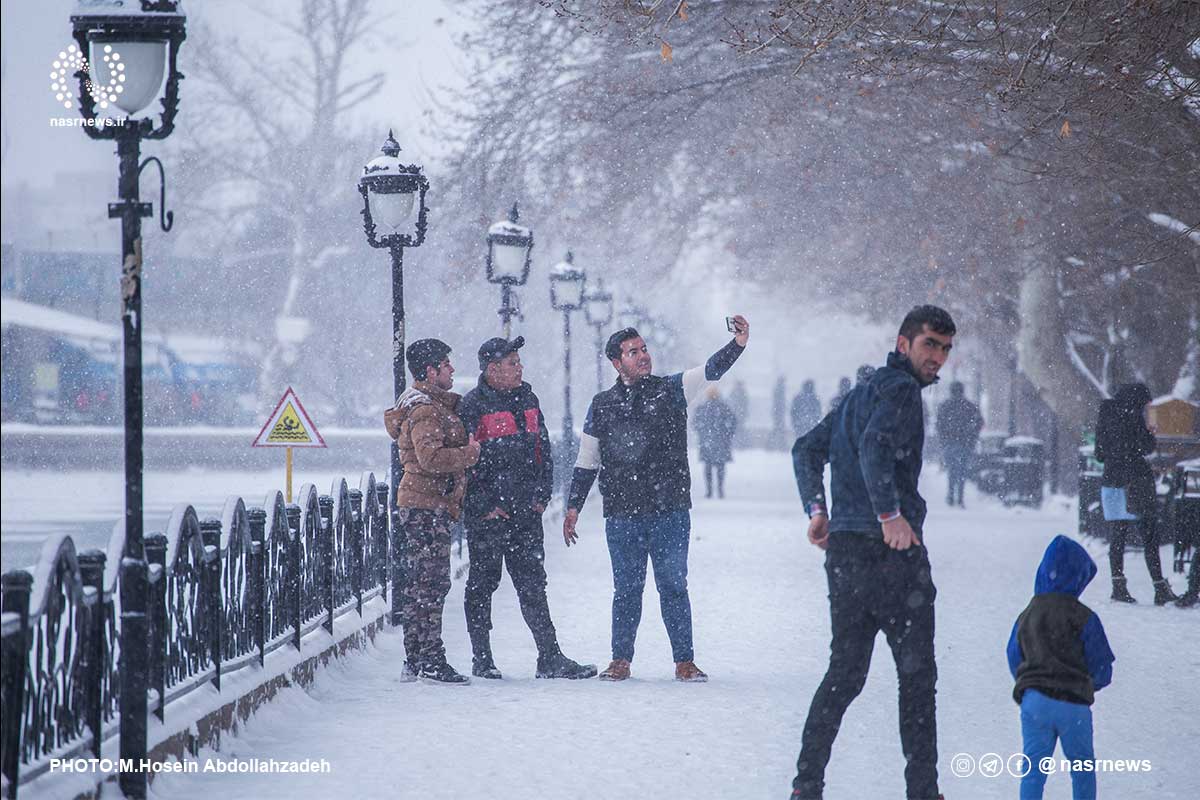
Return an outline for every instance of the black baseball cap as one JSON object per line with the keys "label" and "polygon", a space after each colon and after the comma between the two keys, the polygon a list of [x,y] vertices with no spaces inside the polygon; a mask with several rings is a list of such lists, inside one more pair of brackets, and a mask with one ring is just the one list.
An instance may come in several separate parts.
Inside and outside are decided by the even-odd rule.
{"label": "black baseball cap", "polygon": [[415,341],[406,348],[406,357],[411,374],[417,380],[425,380],[427,367],[432,367],[436,369],[441,363],[452,351],[451,347],[441,340],[431,338]]}
{"label": "black baseball cap", "polygon": [[511,340],[500,337],[496,337],[489,339],[482,344],[478,351],[479,367],[481,371],[485,370],[488,364],[498,361],[508,354],[520,349],[525,343],[524,336],[518,336]]}

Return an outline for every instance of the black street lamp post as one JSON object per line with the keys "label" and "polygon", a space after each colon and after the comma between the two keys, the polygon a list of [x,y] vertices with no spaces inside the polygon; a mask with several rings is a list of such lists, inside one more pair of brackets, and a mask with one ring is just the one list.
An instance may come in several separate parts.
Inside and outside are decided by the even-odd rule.
{"label": "black street lamp post", "polygon": [[[153,162],[160,172],[160,226],[164,232],[170,230],[174,216],[162,207],[165,200],[165,176],[160,160],[152,157],[140,162],[140,141],[164,139],[172,132],[178,103],[178,85],[183,76],[177,69],[177,52],[186,35],[186,18],[174,0],[142,0],[139,8],[118,8],[116,4],[94,3],[95,10],[71,16],[73,36],[86,63],[78,72],[80,112],[89,138],[116,141],[119,163],[118,202],[108,204],[109,217],[122,220],[122,269],[121,274],[125,451],[125,537],[119,576],[121,619],[118,670],[120,677],[120,758],[140,760],[147,754],[147,695],[149,646],[147,620],[149,585],[143,538],[143,418],[141,277],[142,273],[141,218],[152,216],[152,204],[140,202],[139,180],[142,170]],[[139,771],[120,772],[119,785],[126,797],[143,798],[146,794],[146,774]],[[157,126],[149,116],[133,119],[161,95],[162,112]],[[111,105],[127,114],[123,119],[107,111]]]}
{"label": "black street lamp post", "polygon": [[585,312],[587,321],[595,329],[596,345],[596,366],[597,388],[598,392],[603,390],[603,377],[604,346],[603,333],[605,328],[611,324],[614,311],[614,303],[612,293],[606,290],[602,278],[597,278],[596,288],[585,296]]}
{"label": "black street lamp post", "polygon": [[571,379],[571,336],[570,321],[571,313],[584,307],[586,276],[584,271],[573,264],[573,254],[568,250],[564,260],[553,268],[550,275],[550,292],[552,308],[563,312],[564,328],[564,403],[563,446],[569,450],[573,448],[573,422],[570,397]]}
{"label": "black street lamp post", "polygon": [[[392,265],[393,369],[394,395],[397,399],[406,389],[405,366],[405,336],[403,282],[403,248],[421,246],[426,232],[428,211],[425,200],[428,182],[419,165],[404,165],[398,158],[400,147],[390,131],[381,149],[382,154],[365,165],[357,186],[364,201],[362,212],[366,238],[372,247],[390,249]],[[393,527],[396,521],[396,493],[401,473],[398,447],[393,441],[390,454],[389,505]],[[392,605],[394,613],[398,611],[398,582],[403,578],[398,570],[394,570]],[[414,207],[418,210],[415,223],[412,218]]]}
{"label": "black street lamp post", "polygon": [[531,230],[518,224],[519,216],[518,206],[515,202],[506,220],[495,223],[489,229],[487,237],[488,249],[486,265],[488,282],[501,285],[501,307],[498,312],[502,320],[504,339],[511,339],[511,320],[514,316],[523,320],[513,287],[524,285],[528,278],[531,265],[531,251],[533,244],[533,234]]}

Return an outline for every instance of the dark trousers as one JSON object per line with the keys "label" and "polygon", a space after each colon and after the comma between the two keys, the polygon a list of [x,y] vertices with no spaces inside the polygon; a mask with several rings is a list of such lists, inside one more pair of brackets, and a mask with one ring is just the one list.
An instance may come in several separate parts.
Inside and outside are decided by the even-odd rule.
{"label": "dark trousers", "polygon": [[499,586],[505,564],[516,591],[522,614],[532,634],[540,655],[549,655],[557,652],[556,632],[550,616],[546,592],[547,578],[544,566],[544,535],[541,517],[518,519],[472,520],[467,527],[467,538],[470,566],[465,592],[465,613],[475,661],[484,664],[492,662],[490,640],[492,596]]}
{"label": "dark trousers", "polygon": [[948,480],[948,487],[947,504],[964,506],[963,496],[965,484],[969,475],[973,453],[971,448],[964,444],[946,443],[944,450],[944,459]]}
{"label": "dark trousers", "polygon": [[1135,526],[1140,525],[1143,538],[1144,557],[1150,575],[1153,581],[1162,581],[1163,577],[1156,522],[1152,519],[1146,518],[1136,521],[1123,520],[1110,522],[1109,543],[1109,558],[1112,578],[1124,578],[1124,555],[1127,541]]}
{"label": "dark trousers", "polygon": [[711,497],[713,493],[713,474],[715,471],[716,476],[718,497],[723,498],[724,494],[725,462],[704,462],[704,474],[706,489],[706,497]]}
{"label": "dark trousers", "polygon": [[690,514],[688,510],[626,517],[610,517],[606,519],[606,538],[613,570],[614,592],[612,608],[612,658],[632,661],[637,630],[640,622],[648,559],[652,563],[655,582],[660,599],[661,612],[671,645],[675,662],[693,661],[692,617],[687,582],[687,564],[690,535]]}
{"label": "dark trousers", "polygon": [[936,595],[926,551],[918,545],[902,552],[890,549],[880,540],[860,534],[842,532],[831,534],[826,559],[832,629],[831,654],[828,670],[815,694],[805,724],[794,786],[800,798],[821,798],[824,786],[824,772],[845,711],[862,689],[868,673],[876,634],[883,630],[896,663],[899,682],[899,724],[902,749],[907,761],[905,776],[909,800],[932,800],[938,796],[935,703],[936,668],[934,654],[934,602]]}

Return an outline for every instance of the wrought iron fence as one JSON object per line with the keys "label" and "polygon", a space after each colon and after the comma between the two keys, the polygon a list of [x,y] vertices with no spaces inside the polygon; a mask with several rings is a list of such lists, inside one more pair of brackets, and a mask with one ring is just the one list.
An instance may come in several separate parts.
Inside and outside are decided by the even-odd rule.
{"label": "wrought iron fence", "polygon": [[[164,533],[149,534],[144,541],[149,570],[149,641],[145,690],[151,693],[150,711],[162,721],[173,702],[210,682],[219,690],[222,675],[256,662],[261,665],[267,654],[281,647],[299,648],[302,636],[320,626],[332,632],[335,616],[361,610],[364,602],[387,593],[389,526],[386,486],[367,471],[353,490],[345,479],[335,480],[328,495],[320,495],[312,484],[302,486],[296,504],[287,505],[281,492],[268,493],[262,505],[248,508],[241,497],[229,497],[219,518],[200,519],[191,504],[175,508]],[[120,640],[119,569],[125,542],[123,524],[116,525],[106,550],[77,551],[70,536],[53,536],[44,545],[34,572],[14,569],[2,577],[3,630],[0,684],[4,713],[0,729],[0,773],[5,797],[14,798],[20,785],[48,771],[51,758],[100,757],[103,741],[119,734],[118,660]]]}

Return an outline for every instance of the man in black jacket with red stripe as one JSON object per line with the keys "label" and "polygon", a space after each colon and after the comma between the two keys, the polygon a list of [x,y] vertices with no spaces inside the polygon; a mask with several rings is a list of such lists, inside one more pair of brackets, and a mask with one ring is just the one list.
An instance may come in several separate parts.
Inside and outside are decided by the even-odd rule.
{"label": "man in black jacket with red stripe", "polygon": [[478,385],[461,400],[457,411],[468,432],[472,432],[481,446],[480,461],[469,471],[464,510],[471,567],[465,593],[465,611],[473,652],[473,675],[497,680],[502,677],[494,662],[490,646],[491,598],[498,587],[505,562],[517,593],[521,610],[538,648],[537,678],[588,678],[596,675],[595,665],[580,665],[561,654],[547,604],[542,515],[550,498],[553,474],[549,437],[537,396],[522,378],[522,367],[518,351],[525,343],[520,335],[511,341],[497,337],[484,342],[478,353],[481,373]]}

